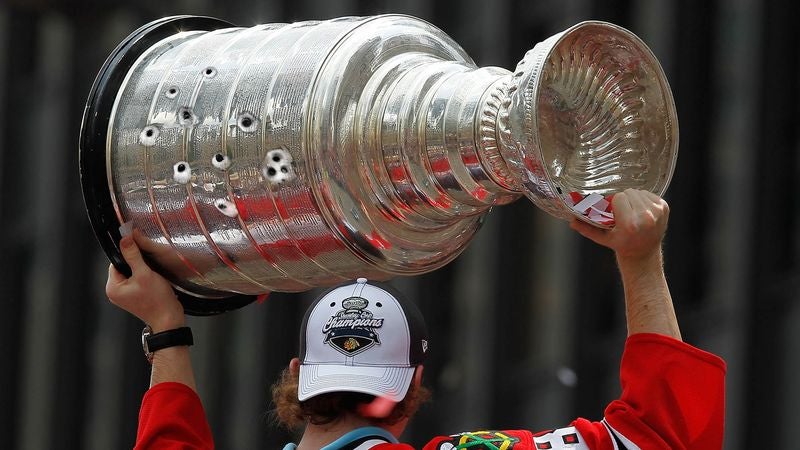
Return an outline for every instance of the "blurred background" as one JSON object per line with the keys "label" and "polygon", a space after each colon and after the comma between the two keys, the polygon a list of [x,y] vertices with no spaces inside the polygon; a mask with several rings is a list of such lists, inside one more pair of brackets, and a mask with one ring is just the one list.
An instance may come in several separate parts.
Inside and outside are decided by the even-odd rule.
{"label": "blurred background", "polygon": [[[497,0],[493,1],[237,0],[5,0],[0,3],[0,335],[0,434],[7,449],[110,449],[133,447],[140,397],[147,387],[149,368],[140,350],[141,323],[108,303],[104,295],[107,261],[92,233],[79,189],[77,144],[84,103],[97,71],[113,48],[139,25],[169,14],[206,14],[242,25],[394,12],[421,16],[450,34],[480,66],[495,65],[510,69],[537,42],[583,19],[609,20],[633,31],[652,47],[671,83],[680,118],[680,156],[667,198],[673,210],[665,250],[667,272],[685,340],[723,356],[728,363],[726,449],[796,447],[800,387],[791,374],[800,372],[800,230],[798,223],[800,204],[794,182],[800,175],[797,125],[800,114],[800,49],[796,32],[799,2],[787,0],[647,0]],[[432,435],[488,427],[543,429],[567,425],[576,416],[600,419],[606,403],[619,394],[618,365],[626,332],[621,288],[611,253],[571,233],[566,223],[551,218],[524,199],[491,212],[473,244],[453,263],[434,273],[392,283],[418,301],[431,327],[432,354],[426,364],[425,383],[434,390],[434,402],[423,409],[406,434],[406,440],[420,447]],[[265,302],[215,317],[191,318],[196,344],[192,349],[200,390],[219,449],[278,448],[293,437],[270,421],[269,387],[297,349],[297,329],[313,294],[274,294]]]}

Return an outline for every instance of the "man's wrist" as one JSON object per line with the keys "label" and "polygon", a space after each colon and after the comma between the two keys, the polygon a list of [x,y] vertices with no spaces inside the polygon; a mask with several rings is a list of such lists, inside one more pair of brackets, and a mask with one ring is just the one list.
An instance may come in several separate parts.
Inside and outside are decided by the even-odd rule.
{"label": "man's wrist", "polygon": [[158,333],[164,331],[180,328],[186,326],[186,322],[185,315],[181,313],[180,315],[168,315],[149,321],[144,322],[149,325],[153,333]]}
{"label": "man's wrist", "polygon": [[181,328],[186,326],[185,321],[180,322],[176,321],[177,322],[165,322],[162,324],[150,325],[153,334],[160,333],[166,331],[177,329]]}
{"label": "man's wrist", "polygon": [[176,323],[171,325],[167,324],[160,326],[150,326],[151,331],[152,329],[152,334],[156,334],[168,331],[182,328],[186,326],[185,323]]}
{"label": "man's wrist", "polygon": [[148,361],[152,363],[154,354],[159,351],[178,346],[190,346],[194,343],[192,333],[190,327],[182,327],[155,333],[150,326],[145,326],[142,332],[142,344],[145,355]]}
{"label": "man's wrist", "polygon": [[617,264],[623,272],[631,270],[639,271],[640,270],[646,270],[659,269],[663,267],[663,260],[660,246],[648,252],[638,255],[627,255],[618,253],[616,254]]}
{"label": "man's wrist", "polygon": [[190,350],[190,346],[173,346],[158,350],[152,354],[152,360],[150,361],[152,365],[161,365],[175,361],[176,358],[181,357],[185,354],[187,355]]}

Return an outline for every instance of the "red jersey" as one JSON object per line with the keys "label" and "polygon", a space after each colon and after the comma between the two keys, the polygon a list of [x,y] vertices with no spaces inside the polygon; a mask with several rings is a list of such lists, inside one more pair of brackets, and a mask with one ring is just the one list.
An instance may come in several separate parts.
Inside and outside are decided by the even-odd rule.
{"label": "red jersey", "polygon": [[[607,406],[604,419],[596,422],[578,418],[568,427],[534,433],[527,430],[486,430],[436,437],[424,446],[424,450],[451,450],[459,448],[505,450],[562,449],[585,450],[714,450],[722,448],[724,413],[724,386],[725,364],[720,358],[677,340],[658,334],[637,334],[627,338],[620,371],[622,395]],[[136,449],[212,449],[213,441],[199,397],[187,386],[177,383],[159,383],[146,393],[141,407]],[[407,444],[381,443],[380,449],[409,449]]]}

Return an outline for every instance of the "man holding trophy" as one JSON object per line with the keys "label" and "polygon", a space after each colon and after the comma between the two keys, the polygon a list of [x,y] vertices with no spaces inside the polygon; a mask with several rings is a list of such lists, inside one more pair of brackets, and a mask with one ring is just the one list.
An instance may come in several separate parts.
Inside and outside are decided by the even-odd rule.
{"label": "man holding trophy", "polygon": [[237,28],[216,19],[186,16],[159,19],[135,31],[108,57],[89,95],[81,137],[81,179],[87,210],[100,243],[112,261],[106,291],[112,302],[146,322],[142,343],[152,364],[151,387],[143,400],[136,448],[212,448],[213,440],[197,393],[188,348],[193,339],[183,313],[212,314],[239,307],[269,291],[295,292],[336,284],[307,311],[301,332],[299,357],[292,360],[273,393],[279,418],[285,425],[306,427],[301,441],[285,449],[411,448],[397,440],[427,393],[421,384],[423,359],[429,350],[424,321],[413,304],[377,280],[429,272],[449,262],[466,247],[492,207],[526,197],[548,213],[567,220],[582,235],[615,252],[625,290],[628,335],[621,369],[622,397],[610,403],[601,422],[577,419],[570,426],[540,433],[523,430],[486,430],[434,438],[424,448],[571,449],[714,449],[722,447],[724,361],[682,342],[662,266],[661,245],[670,212],[662,197],[671,178],[677,153],[677,115],[668,83],[656,58],[638,37],[615,25],[594,21],[580,23],[535,45],[512,71],[494,67],[479,68],[453,40],[428,23],[409,16],[387,15]]}
{"label": "man holding trophy", "polygon": [[[717,357],[683,343],[662,267],[661,243],[667,226],[669,207],[660,197],[645,191],[628,190],[613,197],[616,226],[606,231],[576,220],[571,224],[579,233],[615,252],[624,286],[628,335],[621,369],[622,397],[610,403],[601,422],[578,419],[568,427],[537,434],[525,430],[476,432],[437,437],[425,449],[477,448],[554,449],[721,449],[724,413],[724,362]],[[285,425],[305,425],[305,434],[296,449],[412,448],[397,441],[419,403],[422,371],[421,356],[410,362],[408,346],[421,345],[406,333],[391,333],[399,342],[387,342],[388,338],[350,358],[370,357],[369,352],[393,352],[387,347],[406,346],[405,352],[377,356],[385,365],[375,364],[359,376],[359,366],[326,363],[324,375],[312,375],[319,365],[309,361],[334,345],[324,340],[322,316],[313,321],[312,310],[336,299],[336,289],[323,296],[309,308],[303,330],[304,361],[294,359],[274,391],[278,415]],[[157,350],[152,356],[151,388],[143,400],[136,448],[213,448],[212,437],[195,386],[188,346],[178,345]],[[128,279],[111,266],[106,290],[112,302],[143,320],[157,333],[185,326],[183,311],[168,282],[147,266],[131,237],[122,239],[123,254],[134,272]],[[371,370],[403,367],[411,376],[401,377],[404,384],[388,391],[381,382],[370,379]],[[359,294],[372,302],[397,302],[391,294],[367,284],[373,295]],[[406,301],[406,323],[419,322],[419,312]],[[465,443],[486,440],[497,447],[457,447]],[[381,316],[382,324],[374,332],[389,334],[389,318]],[[339,294],[336,310],[344,298],[361,298]],[[526,324],[534,318],[521,318]],[[345,286],[351,294],[353,284]],[[368,283],[361,279],[355,285]]]}

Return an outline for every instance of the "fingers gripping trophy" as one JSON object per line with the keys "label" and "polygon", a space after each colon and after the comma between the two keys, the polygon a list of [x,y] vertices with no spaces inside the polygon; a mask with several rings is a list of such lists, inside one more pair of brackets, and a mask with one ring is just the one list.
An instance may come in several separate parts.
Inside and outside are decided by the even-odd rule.
{"label": "fingers gripping trophy", "polygon": [[526,197],[549,214],[606,228],[614,225],[609,196],[631,187],[662,195],[669,184],[678,152],[677,118],[671,91],[658,61],[640,39],[620,26],[594,21],[580,23],[539,43],[523,57],[513,72],[498,67],[478,67],[452,39],[427,22],[401,14],[240,28],[214,18],[190,16],[167,17],[137,29],[112,52],[95,81],[85,110],[80,143],[81,180],[87,211],[103,250],[122,273],[128,272],[119,250],[120,235],[129,231],[154,268],[171,281],[188,313],[213,314],[241,306],[270,291],[297,292],[361,277],[378,280],[433,271],[454,259],[470,242],[490,209]]}

